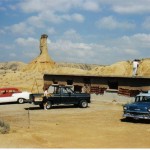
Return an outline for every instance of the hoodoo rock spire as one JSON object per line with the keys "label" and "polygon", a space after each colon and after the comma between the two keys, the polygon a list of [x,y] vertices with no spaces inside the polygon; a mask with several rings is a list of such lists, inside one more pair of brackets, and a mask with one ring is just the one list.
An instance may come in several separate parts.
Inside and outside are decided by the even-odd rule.
{"label": "hoodoo rock spire", "polygon": [[42,36],[41,34],[40,43],[40,55],[28,64],[23,70],[25,71],[29,71],[29,70],[33,71],[44,72],[48,72],[53,68],[55,67],[55,63],[51,58],[48,53],[48,49],[47,42],[48,35],[44,34]]}

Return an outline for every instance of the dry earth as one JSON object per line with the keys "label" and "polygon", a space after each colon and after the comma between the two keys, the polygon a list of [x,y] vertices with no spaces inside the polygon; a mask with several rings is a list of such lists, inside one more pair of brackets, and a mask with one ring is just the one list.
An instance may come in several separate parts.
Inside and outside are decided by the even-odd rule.
{"label": "dry earth", "polygon": [[52,109],[47,111],[39,109],[40,108],[31,104],[0,104],[0,118],[6,121],[10,124],[11,129],[9,134],[0,134],[0,148],[149,148],[150,146],[149,137],[150,139],[150,122],[138,121],[130,122],[126,122],[122,120],[122,104],[133,100],[133,99],[112,94],[106,94],[102,96],[96,96],[92,95],[92,102],[87,109],[75,108],[71,106],[70,107],[64,106],[55,107]]}
{"label": "dry earth", "polygon": [[[149,148],[150,146],[149,140],[150,134],[150,129],[149,122],[143,122],[139,121],[133,122],[128,122],[122,121],[122,103],[126,103],[132,101],[132,99],[111,94],[106,94],[102,96],[92,96],[92,102],[87,109],[76,108],[72,107],[54,107],[53,109],[46,111],[39,109],[39,107],[28,104],[18,105],[20,104],[0,104],[0,119],[5,121],[10,124],[11,129],[9,134],[0,134],[0,148]],[[107,66],[75,64],[58,64],[54,62],[48,54],[47,39],[47,35],[42,35],[40,41],[40,55],[34,59],[30,63],[26,64],[19,62],[14,62],[0,63],[0,87],[18,87],[19,89],[34,92],[36,91],[43,92],[43,73],[66,74],[103,75],[118,76],[132,76],[132,61],[123,61]],[[145,59],[141,59],[139,68],[138,69],[138,76],[146,77],[150,77],[150,58]],[[36,80],[36,87],[35,85]]]}
{"label": "dry earth", "polygon": [[[132,62],[130,61],[126,61],[118,62],[109,66],[91,65],[81,64],[57,63],[56,62],[54,66],[51,66],[52,61],[44,61],[50,63],[46,63],[40,62],[43,57],[43,55],[39,55],[37,58],[30,63],[29,64],[25,64],[21,62],[14,62],[0,63],[0,87],[16,87],[23,91],[27,91],[35,93],[35,92],[43,92],[43,76],[45,73],[50,74],[61,74],[88,75],[109,76],[116,76],[131,77],[132,75]],[[138,69],[138,76],[141,77],[150,77],[150,58],[146,58],[148,59],[141,59],[139,68]],[[38,91],[37,90],[38,87]]]}

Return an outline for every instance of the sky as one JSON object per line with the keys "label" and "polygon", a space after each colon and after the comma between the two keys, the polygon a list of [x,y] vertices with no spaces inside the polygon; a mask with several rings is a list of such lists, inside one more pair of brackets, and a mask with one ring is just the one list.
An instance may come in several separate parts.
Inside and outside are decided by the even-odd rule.
{"label": "sky", "polygon": [[48,51],[52,59],[56,62],[81,63],[91,64],[108,65],[122,61],[131,61],[134,59],[150,58],[150,0],[78,0],[0,0],[0,62],[19,61],[26,63],[30,62],[40,54],[39,45],[40,38],[43,33],[48,35],[47,43],[48,41]]}

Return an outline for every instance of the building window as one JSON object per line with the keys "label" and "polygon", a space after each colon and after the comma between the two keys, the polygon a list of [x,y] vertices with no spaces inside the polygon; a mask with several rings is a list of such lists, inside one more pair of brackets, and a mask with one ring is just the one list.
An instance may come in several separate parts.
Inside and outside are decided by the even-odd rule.
{"label": "building window", "polygon": [[77,92],[81,93],[82,91],[82,86],[76,85],[74,85],[74,91]]}
{"label": "building window", "polygon": [[108,82],[109,89],[118,89],[118,82],[116,81],[113,82],[109,81]]}
{"label": "building window", "polygon": [[67,80],[67,85],[73,85],[73,80]]}

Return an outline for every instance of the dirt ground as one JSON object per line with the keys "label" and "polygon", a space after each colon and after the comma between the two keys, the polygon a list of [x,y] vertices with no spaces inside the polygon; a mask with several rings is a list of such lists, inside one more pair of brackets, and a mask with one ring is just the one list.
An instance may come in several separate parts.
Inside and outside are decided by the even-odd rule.
{"label": "dirt ground", "polygon": [[150,148],[150,122],[141,121],[137,121],[125,122],[122,118],[122,104],[117,101],[115,96],[111,96],[112,100],[107,101],[105,96],[101,96],[101,97],[97,99],[93,98],[91,103],[88,108],[83,109],[81,108],[76,108],[72,106],[57,106],[49,110],[43,110],[38,107],[28,103],[24,104],[0,104],[0,118],[10,124],[11,131],[7,134],[0,134],[0,148]]}

